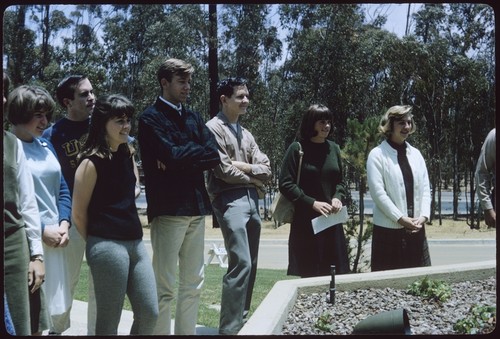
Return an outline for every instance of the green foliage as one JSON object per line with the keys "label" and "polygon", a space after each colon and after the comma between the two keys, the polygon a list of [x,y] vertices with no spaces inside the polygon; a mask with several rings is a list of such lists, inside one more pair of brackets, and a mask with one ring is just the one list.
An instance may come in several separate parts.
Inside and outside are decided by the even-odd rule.
{"label": "green foliage", "polygon": [[351,216],[344,225],[344,230],[348,252],[349,266],[352,273],[358,273],[369,270],[370,262],[369,258],[363,259],[364,249],[366,245],[371,238],[373,228],[369,227],[364,228],[361,224],[364,219],[360,220],[360,218],[356,217],[358,210],[357,202],[353,200],[349,193],[345,206],[346,205],[348,209],[348,215]]}
{"label": "green foliage", "polygon": [[468,316],[456,322],[453,328],[459,334],[481,334],[485,327],[490,327],[494,328],[496,323],[496,306],[488,306],[474,305],[470,308]]}
{"label": "green foliage", "polygon": [[[370,117],[361,122],[357,119],[348,119],[347,122],[348,133],[349,137],[342,151],[342,159],[344,166],[344,180],[347,187],[356,187],[360,195],[359,200],[359,206],[352,198],[349,191],[346,203],[348,207],[348,212],[351,217],[346,224],[346,238],[348,245],[349,260],[351,264],[351,270],[354,272],[360,272],[364,269],[369,268],[369,260],[365,260],[360,263],[363,254],[365,245],[371,237],[372,231],[372,227],[365,228],[365,214],[363,198],[367,191],[366,162],[369,153],[376,144],[377,140],[377,129],[379,117]],[[351,239],[356,238],[356,245],[352,245]],[[370,221],[366,222],[370,227]]]}
{"label": "green foliage", "polygon": [[446,283],[442,281],[435,281],[426,277],[409,285],[407,292],[412,295],[420,296],[426,299],[431,299],[438,302],[443,302],[451,297],[452,290],[450,286]]}
{"label": "green foliage", "polygon": [[314,325],[315,328],[317,328],[322,331],[327,332],[331,332],[333,325],[333,315],[327,312],[326,312],[319,316]]}
{"label": "green foliage", "polygon": [[[3,16],[3,61],[13,87],[33,83],[46,87],[52,94],[57,83],[69,73],[87,74],[97,95],[120,93],[130,98],[139,113],[154,101],[160,90],[155,75],[158,63],[169,57],[186,59],[194,65],[195,71],[188,105],[207,119],[212,95],[209,84],[209,69],[208,42],[217,44],[217,73],[219,78],[238,75],[248,78],[251,97],[250,111],[241,121],[253,134],[262,150],[269,156],[276,178],[286,148],[294,140],[303,112],[312,103],[322,103],[334,112],[333,138],[344,150],[348,180],[357,189],[364,190],[366,152],[374,140],[369,140],[376,132],[374,124],[388,107],[397,104],[412,104],[417,130],[409,141],[423,152],[433,189],[431,220],[439,207],[435,197],[443,182],[450,183],[457,198],[463,185],[468,185],[469,201],[474,201],[473,173],[482,142],[487,133],[495,124],[496,103],[495,56],[495,18],[493,8],[485,4],[423,4],[411,19],[408,34],[400,38],[380,27],[386,18],[380,14],[369,21],[364,4],[245,4],[217,5],[217,36],[211,36],[208,17],[208,6],[203,4],[17,5],[8,7]],[[55,115],[56,120],[63,113],[60,109]],[[275,177],[269,188],[275,190]]]}

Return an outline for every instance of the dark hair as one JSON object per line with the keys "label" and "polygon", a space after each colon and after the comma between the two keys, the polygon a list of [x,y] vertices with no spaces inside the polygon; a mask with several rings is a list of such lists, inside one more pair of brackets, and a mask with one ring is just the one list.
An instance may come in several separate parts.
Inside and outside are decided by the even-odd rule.
{"label": "dark hair", "polygon": [[[315,104],[310,106],[303,116],[302,121],[298,133],[298,137],[299,141],[309,140],[313,137],[317,135],[317,133],[314,128],[316,122],[320,120],[329,120],[333,127],[333,115],[329,108],[323,105]],[[331,131],[334,129],[332,128]]]}
{"label": "dark hair", "polygon": [[[132,103],[124,96],[117,94],[113,94],[100,97],[96,101],[94,110],[92,115],[88,134],[83,147],[78,157],[79,161],[94,154],[102,158],[111,158],[111,153],[106,138],[106,123],[111,119],[116,117],[120,118],[125,116],[131,120],[134,115],[135,109]],[[131,145],[127,144],[123,149],[121,144],[120,149],[131,155],[135,152]]]}
{"label": "dark hair", "polygon": [[232,96],[234,92],[234,88],[237,87],[242,86],[246,86],[247,84],[247,80],[243,78],[239,77],[232,77],[219,81],[219,82],[217,86],[217,96],[220,102],[220,97],[223,95],[228,98]]}
{"label": "dark hair", "polygon": [[67,98],[72,100],[76,98],[74,96],[77,85],[83,80],[87,79],[87,75],[70,75],[60,81],[56,88],[56,97],[59,104],[64,108],[66,108],[64,103],[64,99]]}
{"label": "dark hair", "polygon": [[168,82],[171,82],[174,75],[182,76],[186,76],[190,75],[194,73],[194,69],[192,65],[180,59],[170,58],[161,64],[157,72],[157,79],[159,83],[162,89],[161,81],[164,77]]}
{"label": "dark hair", "polygon": [[24,124],[28,123],[34,116],[35,112],[45,112],[48,122],[51,121],[56,105],[49,93],[44,88],[34,85],[21,85],[13,90],[9,95],[6,105],[6,109],[8,113],[8,119],[13,125]]}

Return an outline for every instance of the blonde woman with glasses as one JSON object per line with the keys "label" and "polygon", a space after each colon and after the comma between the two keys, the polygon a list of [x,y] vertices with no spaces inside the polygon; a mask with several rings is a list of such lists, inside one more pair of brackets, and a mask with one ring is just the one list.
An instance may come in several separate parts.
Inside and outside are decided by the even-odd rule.
{"label": "blonde woman with glasses", "polygon": [[412,113],[412,107],[407,105],[402,106],[398,105],[389,108],[382,118],[379,127],[379,131],[385,139],[369,153],[367,164],[367,174],[369,190],[374,203],[371,266],[372,271],[428,266],[432,264],[431,263],[424,225],[430,214],[430,186],[426,164],[420,151],[408,143],[407,139],[415,132],[416,128]]}

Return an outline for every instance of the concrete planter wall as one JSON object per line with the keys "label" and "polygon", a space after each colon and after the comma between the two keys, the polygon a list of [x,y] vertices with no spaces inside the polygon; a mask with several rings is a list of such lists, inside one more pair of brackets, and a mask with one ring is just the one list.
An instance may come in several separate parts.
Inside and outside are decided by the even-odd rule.
{"label": "concrete planter wall", "polygon": [[[433,280],[439,280],[451,283],[466,281],[482,280],[496,275],[496,260],[472,263],[448,265],[396,270],[354,274],[340,275],[336,276],[336,290],[338,291],[368,288],[405,288],[410,284],[426,276]],[[330,276],[278,281],[238,334],[243,335],[277,335],[281,333],[282,327],[288,315],[294,304],[299,293],[325,293],[329,290]]]}

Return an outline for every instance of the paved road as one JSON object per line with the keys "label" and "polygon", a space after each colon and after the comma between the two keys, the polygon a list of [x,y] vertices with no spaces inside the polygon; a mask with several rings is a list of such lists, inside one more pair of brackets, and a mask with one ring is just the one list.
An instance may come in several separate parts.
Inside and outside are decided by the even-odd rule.
{"label": "paved road", "polygon": [[[496,243],[495,239],[481,240],[429,240],[432,265],[442,265],[473,262],[496,259]],[[259,258],[258,267],[262,268],[277,269],[286,269],[288,264],[288,252],[287,239],[261,239],[259,251]],[[452,214],[451,203],[452,197],[451,192],[442,192],[443,214]],[[222,238],[207,238],[205,242],[205,262],[209,259],[208,251],[214,245],[223,246],[223,242]],[[369,194],[365,195],[365,212],[370,215],[373,202]],[[146,203],[144,191],[136,201],[138,208],[146,208]],[[463,196],[459,203],[459,213],[466,213],[466,203]],[[369,243],[365,249],[365,256],[369,258],[371,249]],[[145,239],[148,250],[152,257],[152,252],[149,240]],[[355,191],[352,193],[354,199],[359,198],[359,193]],[[215,258],[212,263],[216,262]]]}
{"label": "paved road", "polygon": [[[453,215],[453,196],[452,192],[448,191],[441,191],[441,215]],[[468,214],[471,204],[467,197],[463,193],[458,199],[458,213],[462,215]],[[371,215],[372,213],[374,203],[371,198],[369,191],[364,197],[365,214]],[[352,191],[351,193],[354,201],[359,201],[359,191]]]}
{"label": "paved road", "polygon": [[[452,196],[452,192],[444,191],[443,190],[441,200],[441,215],[449,215],[453,214]],[[470,207],[470,201],[466,201],[464,194],[458,200],[458,213],[463,215],[468,213],[468,207]],[[368,215],[372,215],[373,203],[369,191],[364,197],[364,206],[365,208],[364,213]],[[143,191],[136,201],[137,208],[146,208],[147,205],[144,190]],[[351,193],[354,200],[359,202],[359,192],[353,190]]]}
{"label": "paved road", "polygon": [[[429,243],[432,265],[443,265],[474,262],[490,260],[496,259],[496,240],[492,239],[483,240],[479,239],[474,239],[470,240],[429,240]],[[288,247],[286,239],[261,239],[259,250],[259,256],[258,267],[270,269],[287,269],[288,261]],[[219,247],[223,246],[223,242],[222,238],[207,238],[205,241],[205,263],[209,258],[209,250],[215,245]],[[152,250],[149,238],[145,239],[146,246],[151,257],[152,257]],[[369,243],[365,249],[365,255],[369,260],[371,248]],[[211,263],[216,265],[217,261],[215,256]]]}

